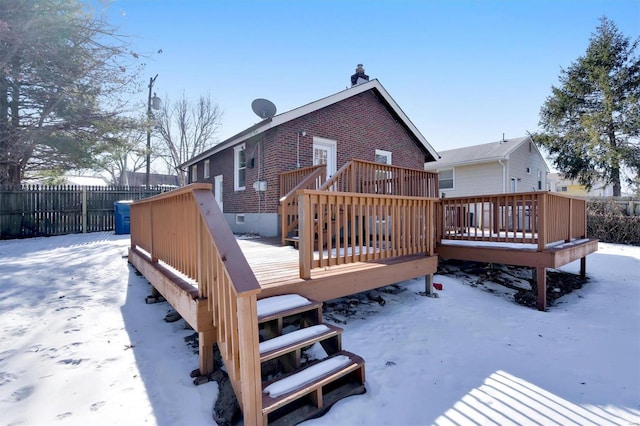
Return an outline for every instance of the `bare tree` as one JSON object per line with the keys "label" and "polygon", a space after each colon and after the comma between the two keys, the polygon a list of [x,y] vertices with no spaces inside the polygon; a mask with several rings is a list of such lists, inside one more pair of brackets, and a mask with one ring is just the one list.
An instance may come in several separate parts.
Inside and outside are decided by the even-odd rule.
{"label": "bare tree", "polygon": [[131,171],[135,172],[141,170],[145,167],[146,157],[146,139],[145,124],[141,124],[131,120],[123,120],[123,124],[117,130],[106,136],[102,143],[105,145],[103,152],[96,160],[95,168],[107,172],[114,184],[123,185],[129,185],[126,172]]}
{"label": "bare tree", "polygon": [[163,104],[157,118],[158,131],[162,141],[158,148],[160,156],[166,161],[169,167],[177,172],[181,185],[186,185],[186,175],[184,171],[179,169],[178,166],[216,144],[214,136],[221,123],[222,113],[218,105],[212,102],[209,95],[201,96],[195,105],[190,102],[183,93],[182,98],[172,104],[168,99]]}

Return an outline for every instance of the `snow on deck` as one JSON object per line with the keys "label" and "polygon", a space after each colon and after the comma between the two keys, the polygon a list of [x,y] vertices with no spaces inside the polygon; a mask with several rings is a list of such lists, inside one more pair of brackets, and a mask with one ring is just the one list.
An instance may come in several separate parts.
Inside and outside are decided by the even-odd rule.
{"label": "snow on deck", "polygon": [[[440,244],[447,245],[485,247],[514,248],[512,249],[528,249],[537,250],[538,244],[526,243],[491,241],[460,240],[443,239],[443,237]],[[567,242],[561,240],[550,243],[546,245],[546,248],[565,248],[581,244],[590,240],[588,239],[577,239]]]}

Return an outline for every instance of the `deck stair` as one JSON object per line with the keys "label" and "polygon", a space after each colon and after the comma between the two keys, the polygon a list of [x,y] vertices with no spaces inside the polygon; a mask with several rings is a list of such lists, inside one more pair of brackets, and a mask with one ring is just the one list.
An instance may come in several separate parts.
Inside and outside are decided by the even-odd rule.
{"label": "deck stair", "polygon": [[365,392],[364,360],[355,354],[342,350],[341,328],[322,322],[322,303],[293,294],[287,294],[258,300],[258,319],[260,339],[260,357],[263,393],[262,410],[264,423],[272,425],[293,425],[324,414],[334,403],[348,396]]}
{"label": "deck stair", "polygon": [[295,248],[298,249],[299,245],[299,229],[296,225],[296,227],[292,229],[288,236],[284,237],[284,240],[287,245],[291,245]]}

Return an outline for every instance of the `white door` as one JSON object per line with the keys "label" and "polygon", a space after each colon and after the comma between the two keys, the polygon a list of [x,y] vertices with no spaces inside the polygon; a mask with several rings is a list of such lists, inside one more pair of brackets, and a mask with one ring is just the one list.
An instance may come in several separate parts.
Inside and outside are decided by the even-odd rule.
{"label": "white door", "polygon": [[214,196],[217,203],[220,209],[220,211],[223,211],[223,175],[218,175],[214,177]]}
{"label": "white door", "polygon": [[313,142],[313,165],[326,164],[327,170],[327,179],[336,173],[337,167],[337,141],[329,139],[314,137]]}

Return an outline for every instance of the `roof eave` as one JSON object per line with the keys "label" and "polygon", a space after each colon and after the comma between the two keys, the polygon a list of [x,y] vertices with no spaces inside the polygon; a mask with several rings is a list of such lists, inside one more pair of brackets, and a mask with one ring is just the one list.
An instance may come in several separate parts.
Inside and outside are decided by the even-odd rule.
{"label": "roof eave", "polygon": [[188,167],[212,155],[225,149],[243,142],[252,137],[285,123],[334,104],[351,97],[369,90],[376,90],[422,146],[423,150],[435,159],[440,158],[437,153],[389,94],[382,86],[376,78],[366,83],[363,83],[310,103],[267,119],[237,134],[193,158],[181,164],[180,168]]}

